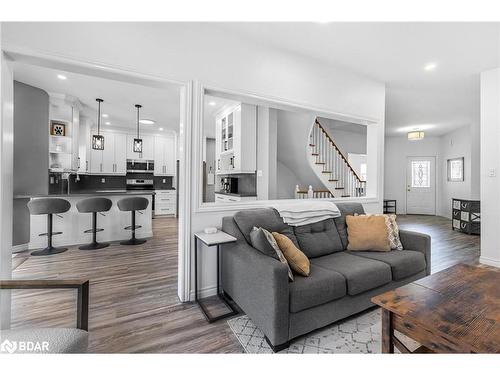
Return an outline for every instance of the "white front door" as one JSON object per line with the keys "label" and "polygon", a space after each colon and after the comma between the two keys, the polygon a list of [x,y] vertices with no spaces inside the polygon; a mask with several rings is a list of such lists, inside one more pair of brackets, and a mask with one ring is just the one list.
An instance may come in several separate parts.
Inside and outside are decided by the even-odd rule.
{"label": "white front door", "polygon": [[406,214],[416,214],[435,215],[436,211],[436,198],[435,175],[435,157],[408,157],[407,166],[407,182],[406,186],[407,190],[406,209]]}

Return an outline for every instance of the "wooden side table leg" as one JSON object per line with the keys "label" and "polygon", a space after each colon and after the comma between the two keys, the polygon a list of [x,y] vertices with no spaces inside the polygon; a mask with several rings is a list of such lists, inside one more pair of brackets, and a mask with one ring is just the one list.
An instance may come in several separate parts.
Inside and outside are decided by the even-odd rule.
{"label": "wooden side table leg", "polygon": [[382,353],[390,354],[394,353],[394,342],[393,338],[394,336],[393,317],[393,313],[388,310],[382,308]]}

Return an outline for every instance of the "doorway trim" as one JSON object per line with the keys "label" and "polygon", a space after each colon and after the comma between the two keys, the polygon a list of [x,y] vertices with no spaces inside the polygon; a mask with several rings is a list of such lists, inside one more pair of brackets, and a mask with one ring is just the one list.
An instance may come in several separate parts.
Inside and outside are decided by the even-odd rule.
{"label": "doorway trim", "polygon": [[[405,174],[405,179],[404,183],[405,193],[405,214],[408,214],[408,193],[407,189],[408,177],[408,161],[412,158],[430,158],[434,159],[434,186],[435,184],[434,193],[434,214],[429,216],[437,216],[438,210],[438,187],[439,189],[438,182],[438,157],[434,155],[428,156],[424,156],[420,155],[418,156],[410,155],[406,155]],[[426,214],[421,214],[424,215]]]}
{"label": "doorway trim", "polygon": [[[190,173],[191,165],[192,123],[192,95],[193,80],[183,81],[161,76],[144,73],[133,69],[91,61],[80,60],[30,49],[2,46],[0,53],[4,53],[13,61],[17,61],[33,65],[37,65],[52,68],[109,79],[158,88],[160,89],[173,84],[180,86],[180,95],[181,109],[178,139],[180,146],[178,152],[180,164],[178,180],[179,184],[179,200],[178,205],[179,209],[178,226],[178,297],[183,302],[189,301],[190,281],[190,262],[191,200],[187,197],[191,197],[192,182]],[[8,244],[10,249],[13,244]]]}

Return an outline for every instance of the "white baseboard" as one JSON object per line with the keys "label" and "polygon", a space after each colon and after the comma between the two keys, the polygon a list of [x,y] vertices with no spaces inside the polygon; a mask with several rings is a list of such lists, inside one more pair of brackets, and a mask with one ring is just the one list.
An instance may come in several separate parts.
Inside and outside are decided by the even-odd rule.
{"label": "white baseboard", "polygon": [[[198,298],[204,298],[216,295],[217,293],[217,287],[215,286],[210,286],[198,290]],[[194,291],[193,289],[190,293],[190,297],[189,301],[194,301]]]}
{"label": "white baseboard", "polygon": [[21,244],[12,246],[12,253],[16,253],[28,250],[29,248],[29,243],[24,243],[26,244]]}
{"label": "white baseboard", "polygon": [[500,268],[500,260],[481,256],[479,260],[479,262],[483,264]]}

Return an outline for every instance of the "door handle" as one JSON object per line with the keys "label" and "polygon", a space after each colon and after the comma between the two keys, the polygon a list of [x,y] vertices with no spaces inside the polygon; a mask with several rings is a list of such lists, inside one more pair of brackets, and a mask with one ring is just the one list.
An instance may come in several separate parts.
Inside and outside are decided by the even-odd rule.
{"label": "door handle", "polygon": [[88,161],[86,161],[86,171],[88,171]]}

